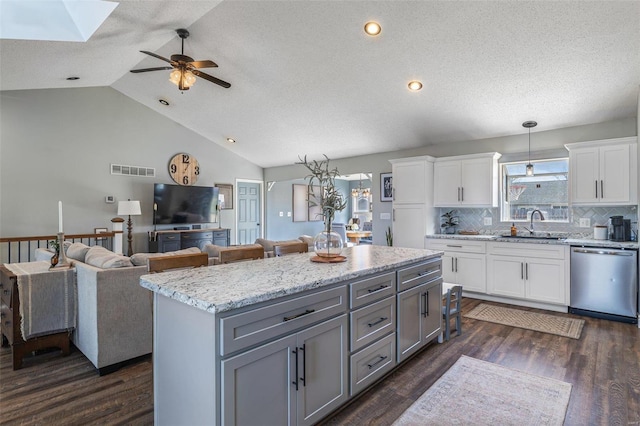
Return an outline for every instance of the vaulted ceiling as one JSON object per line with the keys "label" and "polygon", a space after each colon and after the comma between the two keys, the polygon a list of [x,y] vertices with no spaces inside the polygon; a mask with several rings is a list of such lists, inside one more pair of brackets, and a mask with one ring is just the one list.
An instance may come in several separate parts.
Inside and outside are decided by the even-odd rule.
{"label": "vaulted ceiling", "polygon": [[[640,1],[495,1],[151,1],[123,0],[87,43],[16,40],[0,40],[0,90],[109,86],[262,167],[293,164],[299,154],[337,158],[430,145],[526,133],[521,124],[527,120],[538,120],[536,131],[635,117],[640,79]],[[169,80],[169,70],[135,74],[130,69],[165,66],[164,62],[139,52],[144,49],[166,57],[181,51],[176,28],[187,28],[191,34],[185,43],[185,53],[197,60],[212,59],[220,67],[201,70],[232,84],[228,90],[199,78],[191,89],[182,93]],[[362,26],[371,19],[381,23],[382,33],[375,37],[366,36]],[[420,79],[424,89],[410,93],[407,82]]]}

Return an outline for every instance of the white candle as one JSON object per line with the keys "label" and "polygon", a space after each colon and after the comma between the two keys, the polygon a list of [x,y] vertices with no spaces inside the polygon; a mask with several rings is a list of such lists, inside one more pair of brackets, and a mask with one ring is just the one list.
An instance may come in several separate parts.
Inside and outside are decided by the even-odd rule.
{"label": "white candle", "polygon": [[61,233],[63,232],[63,224],[62,207],[62,203],[63,202],[59,201],[58,205],[59,223],[58,232]]}

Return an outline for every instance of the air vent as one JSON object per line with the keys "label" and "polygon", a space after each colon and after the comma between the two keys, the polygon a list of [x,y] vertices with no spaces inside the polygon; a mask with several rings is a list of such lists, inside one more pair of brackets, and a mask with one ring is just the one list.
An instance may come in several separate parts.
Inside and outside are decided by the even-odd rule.
{"label": "air vent", "polygon": [[134,176],[151,177],[155,177],[155,168],[151,168],[142,166],[135,166],[115,164],[111,164],[111,175],[127,175]]}

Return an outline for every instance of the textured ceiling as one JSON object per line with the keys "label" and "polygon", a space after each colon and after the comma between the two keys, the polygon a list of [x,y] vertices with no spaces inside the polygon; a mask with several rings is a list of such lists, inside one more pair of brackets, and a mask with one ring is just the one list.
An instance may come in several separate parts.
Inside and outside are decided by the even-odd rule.
{"label": "textured ceiling", "polygon": [[[522,121],[537,120],[537,131],[635,117],[640,76],[640,1],[475,2],[397,1],[123,1],[87,43],[43,42],[6,40],[0,42],[0,86],[1,90],[94,86],[109,86],[263,167],[293,164],[299,155],[336,158],[523,133]],[[185,44],[185,53],[197,60],[212,59],[220,68],[203,70],[232,84],[227,90],[199,78],[192,89],[183,93],[168,81],[168,71],[132,74],[129,69],[163,66],[163,62],[138,52],[147,49],[166,57],[180,52],[180,41],[173,30],[185,26],[192,34]],[[382,34],[374,39],[363,34],[363,24],[372,19],[382,23]],[[422,80],[425,88],[414,94],[405,87],[412,79]],[[64,79],[72,74],[82,78],[74,83]],[[170,102],[169,107],[158,103],[160,97]],[[226,137],[237,139],[237,144],[227,144]]]}

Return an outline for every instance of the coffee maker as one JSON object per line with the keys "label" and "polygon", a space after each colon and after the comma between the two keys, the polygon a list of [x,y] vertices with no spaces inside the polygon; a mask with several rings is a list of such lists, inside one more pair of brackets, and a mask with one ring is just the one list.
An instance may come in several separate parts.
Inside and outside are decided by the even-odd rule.
{"label": "coffee maker", "polygon": [[[614,241],[627,241],[625,230],[625,221],[622,216],[611,216],[609,222],[609,240]],[[630,233],[630,220],[629,223],[629,235]]]}

